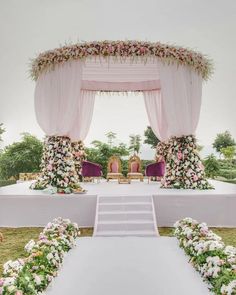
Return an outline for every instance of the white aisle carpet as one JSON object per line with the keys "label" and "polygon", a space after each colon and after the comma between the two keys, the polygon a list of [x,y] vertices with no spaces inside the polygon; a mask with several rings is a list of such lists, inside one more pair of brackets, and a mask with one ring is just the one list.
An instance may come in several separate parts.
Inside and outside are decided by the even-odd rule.
{"label": "white aisle carpet", "polygon": [[123,238],[112,237],[108,238],[79,238],[77,247],[70,251],[69,255],[65,258],[64,264],[57,277],[46,293],[48,295],[135,295],[207,295],[211,294],[199,275],[188,262],[188,258],[184,254],[182,250],[178,247],[176,239],[164,237],[158,238],[124,237]]}

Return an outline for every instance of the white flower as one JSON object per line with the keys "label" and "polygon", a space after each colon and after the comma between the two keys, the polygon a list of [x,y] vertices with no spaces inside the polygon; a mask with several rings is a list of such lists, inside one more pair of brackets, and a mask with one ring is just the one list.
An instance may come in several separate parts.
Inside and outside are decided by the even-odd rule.
{"label": "white flower", "polygon": [[30,240],[25,246],[25,250],[29,253],[30,253],[35,245],[36,244],[34,240]]}
{"label": "white flower", "polygon": [[54,258],[52,253],[50,253],[46,256],[48,260],[50,260]]}

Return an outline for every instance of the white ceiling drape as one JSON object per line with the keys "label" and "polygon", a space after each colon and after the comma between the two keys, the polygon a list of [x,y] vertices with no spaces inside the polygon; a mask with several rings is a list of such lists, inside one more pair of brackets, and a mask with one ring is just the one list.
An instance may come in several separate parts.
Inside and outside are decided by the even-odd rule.
{"label": "white ceiling drape", "polygon": [[80,95],[82,76],[82,64],[80,61],[66,62],[63,66],[58,66],[52,71],[42,74],[37,81],[35,92],[35,110],[37,122],[45,133],[49,136],[68,136],[71,129],[76,118],[79,101],[78,98]]}
{"label": "white ceiling drape", "polygon": [[122,62],[101,60],[71,61],[55,67],[52,71],[42,74],[37,81],[35,92],[35,108],[37,121],[43,130],[47,135],[66,136],[70,136],[72,140],[84,140],[88,132],[91,122],[93,112],[95,95],[95,90],[125,91],[143,90],[144,96],[145,104],[150,124],[157,137],[161,140],[165,140],[172,136],[179,136],[194,134],[199,120],[201,102],[202,80],[201,75],[195,72],[189,67],[172,64],[164,64],[158,60],[154,61],[139,61],[135,62],[128,59]]}
{"label": "white ceiling drape", "polygon": [[69,133],[69,137],[70,137],[72,141],[79,141],[79,140],[83,141],[86,137],[88,133],[91,124],[94,106],[96,92],[95,91],[91,91],[81,90],[78,100],[77,112],[75,120]]}
{"label": "white ceiling drape", "polygon": [[184,66],[178,66],[174,64],[170,65],[160,63],[159,65],[162,101],[165,114],[165,118],[168,126],[168,136],[175,136],[179,137],[187,135],[195,134],[197,126],[199,120],[201,104],[202,84],[202,79],[200,75],[188,67]]}
{"label": "white ceiling drape", "polygon": [[163,96],[162,98],[160,89],[155,91],[145,91],[143,92],[145,105],[150,125],[154,133],[160,141],[164,141],[168,139],[168,127],[163,106]]}

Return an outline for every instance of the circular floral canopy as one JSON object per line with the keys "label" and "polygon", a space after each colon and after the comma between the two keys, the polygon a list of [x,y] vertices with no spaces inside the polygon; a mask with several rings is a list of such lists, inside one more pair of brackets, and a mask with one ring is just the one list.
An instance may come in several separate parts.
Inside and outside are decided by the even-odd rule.
{"label": "circular floral canopy", "polygon": [[179,65],[185,65],[190,67],[201,75],[206,81],[210,76],[213,68],[211,60],[199,52],[188,49],[182,47],[165,44],[158,42],[127,41],[95,41],[93,42],[87,42],[68,45],[41,53],[36,58],[32,60],[31,69],[31,75],[34,80],[37,80],[42,73],[48,71],[53,70],[56,65],[62,64],[68,61],[93,57],[108,58],[106,57],[120,58],[124,59],[128,57],[134,59],[141,58],[145,61],[149,58],[157,58],[166,63],[176,63]]}

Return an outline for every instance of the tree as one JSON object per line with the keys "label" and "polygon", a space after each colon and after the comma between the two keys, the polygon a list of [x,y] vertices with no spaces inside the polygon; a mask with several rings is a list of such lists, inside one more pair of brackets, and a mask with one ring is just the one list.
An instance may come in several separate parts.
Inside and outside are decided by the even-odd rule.
{"label": "tree", "polygon": [[157,138],[152,129],[150,126],[147,126],[146,131],[145,129],[144,134],[145,138],[144,143],[147,144],[151,145],[151,148],[156,149],[157,144],[161,141]]}
{"label": "tree", "polygon": [[5,148],[0,156],[0,175],[3,179],[7,179],[11,177],[18,178],[19,173],[36,172],[40,172],[40,166],[43,149],[43,145],[41,141],[34,136],[27,133],[22,133],[22,140],[14,143],[6,147]]}
{"label": "tree", "polygon": [[92,147],[91,148],[87,148],[85,149],[87,156],[87,160],[93,162],[100,164],[102,167],[103,175],[106,176],[107,174],[107,168],[108,160],[111,156],[115,155],[120,157],[129,155],[129,151],[126,145],[122,143],[118,145],[114,146],[110,146],[109,144],[101,142],[101,141],[96,140],[91,143]]}
{"label": "tree", "polygon": [[218,175],[220,169],[220,165],[217,159],[213,153],[206,158],[204,162],[205,166],[205,173],[207,177],[214,178]]}
{"label": "tree", "polygon": [[111,147],[113,144],[114,139],[116,139],[116,133],[115,133],[111,131],[107,133],[106,134],[106,135],[108,139],[108,143]]}
{"label": "tree", "polygon": [[220,152],[224,155],[224,158],[230,162],[232,162],[233,158],[234,158],[236,151],[236,146],[229,146],[221,148]]}
{"label": "tree", "polygon": [[141,136],[139,135],[132,135],[128,136],[130,137],[130,144],[129,149],[133,151],[134,155],[136,153],[138,154],[140,150],[141,146]]}
{"label": "tree", "polygon": [[215,148],[217,152],[219,152],[221,155],[221,149],[224,148],[231,146],[235,146],[236,144],[236,143],[229,131],[225,131],[225,132],[217,134],[216,138],[213,143],[213,148]]}
{"label": "tree", "polygon": [[3,127],[3,123],[0,123],[0,142],[2,142],[2,135],[5,131],[5,129]]}

